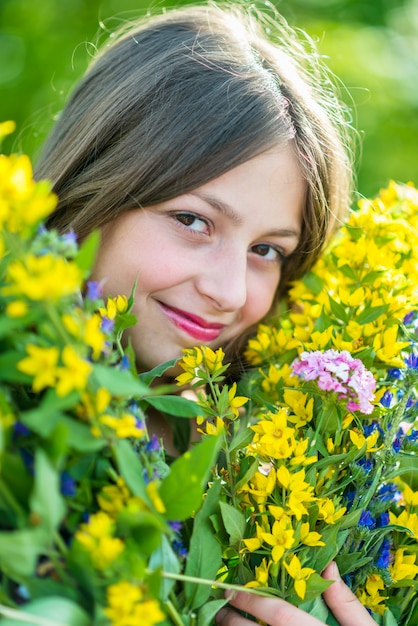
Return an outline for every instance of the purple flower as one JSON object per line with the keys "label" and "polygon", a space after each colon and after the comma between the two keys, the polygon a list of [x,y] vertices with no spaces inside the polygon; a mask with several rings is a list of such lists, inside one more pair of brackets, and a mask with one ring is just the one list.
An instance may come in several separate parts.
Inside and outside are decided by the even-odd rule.
{"label": "purple flower", "polygon": [[146,450],[148,453],[157,452],[160,450],[160,443],[158,438],[154,433],[151,437],[151,439],[147,442],[146,446]]}
{"label": "purple flower", "polygon": [[179,533],[183,527],[183,526],[182,522],[174,520],[175,521],[169,521],[168,524],[169,526],[174,532]]}
{"label": "purple flower", "polygon": [[366,415],[372,413],[373,409],[371,402],[374,398],[376,383],[372,373],[366,368],[360,359],[354,359],[348,351],[338,351],[331,349],[323,352],[317,351],[301,353],[300,358],[293,363],[293,370],[299,377],[308,381],[312,380],[316,381],[319,388],[325,391],[331,391],[339,394],[339,399],[343,398],[347,400],[347,409],[351,411],[358,410]]}
{"label": "purple flower", "polygon": [[102,295],[101,291],[101,287],[98,281],[87,281],[87,291],[86,298],[92,300],[100,299]]}
{"label": "purple flower", "polygon": [[416,320],[418,316],[418,311],[414,310],[412,311],[405,315],[403,322],[403,323],[407,325],[410,324]]}
{"label": "purple flower", "polygon": [[64,233],[61,237],[61,241],[67,245],[70,246],[75,246],[77,243],[77,236],[74,230],[70,229],[68,232]]}
{"label": "purple flower", "polygon": [[101,329],[105,332],[110,332],[113,330],[114,326],[114,320],[112,320],[105,316],[105,317],[102,318],[101,327]]}

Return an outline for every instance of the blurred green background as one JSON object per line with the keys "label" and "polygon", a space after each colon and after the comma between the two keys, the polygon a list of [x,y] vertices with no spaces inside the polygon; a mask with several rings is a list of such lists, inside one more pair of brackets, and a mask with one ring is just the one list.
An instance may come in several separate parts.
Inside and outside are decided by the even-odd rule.
{"label": "blurred green background", "polygon": [[[326,56],[328,65],[347,88],[343,98],[353,106],[353,124],[360,131],[362,148],[358,156],[358,190],[361,195],[372,196],[392,178],[401,182],[414,181],[418,186],[418,0],[276,0],[276,5],[293,26],[304,29],[317,40],[320,53]],[[84,70],[96,44],[102,42],[113,29],[128,19],[145,13],[150,4],[141,0],[0,0],[0,120],[13,119],[18,123],[18,131],[4,142],[3,151],[26,152],[35,159],[40,146],[72,86]],[[153,6],[174,6],[163,1]]]}

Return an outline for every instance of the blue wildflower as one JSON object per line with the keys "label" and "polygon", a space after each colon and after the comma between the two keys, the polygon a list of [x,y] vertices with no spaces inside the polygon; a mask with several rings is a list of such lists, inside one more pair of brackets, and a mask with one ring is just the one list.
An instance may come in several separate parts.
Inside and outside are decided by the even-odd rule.
{"label": "blue wildflower", "polygon": [[68,472],[64,471],[61,475],[61,491],[62,495],[66,496],[71,497],[75,496],[76,492],[76,484],[74,480]]}
{"label": "blue wildflower", "polygon": [[400,450],[402,446],[403,438],[404,437],[402,429],[399,429],[392,443],[392,448],[397,454]]}
{"label": "blue wildflower", "polygon": [[404,377],[404,371],[398,368],[389,368],[387,371],[388,376],[395,379],[400,380],[402,380]]}
{"label": "blue wildflower", "polygon": [[374,433],[376,428],[383,437],[385,434],[381,426],[375,421],[370,424],[366,425],[364,425],[363,429],[365,437],[367,437]]}
{"label": "blue wildflower", "polygon": [[21,422],[18,421],[13,424],[13,429],[15,437],[16,436],[28,436],[32,433],[31,432],[28,427]]}
{"label": "blue wildflower", "polygon": [[388,539],[385,537],[380,548],[380,554],[376,562],[377,567],[388,568],[391,562],[391,553],[390,551],[391,545]]}
{"label": "blue wildflower", "polygon": [[406,360],[405,358],[405,364],[406,364],[408,368],[416,370],[418,370],[418,354],[410,354]]}
{"label": "blue wildflower", "polygon": [[361,467],[367,474],[371,472],[374,466],[374,459],[370,458],[363,457],[357,461],[357,465]]}
{"label": "blue wildflower", "polygon": [[413,429],[407,436],[406,434],[406,439],[412,442],[416,442],[418,439],[418,430]]}
{"label": "blue wildflower", "polygon": [[173,549],[176,554],[181,557],[186,557],[188,553],[188,551],[181,540],[179,539],[175,539],[172,544]]}
{"label": "blue wildflower", "polygon": [[396,484],[394,483],[388,483],[380,486],[378,490],[376,495],[378,499],[382,502],[394,502],[398,500],[400,492]]}
{"label": "blue wildflower", "polygon": [[392,402],[393,396],[393,394],[387,390],[386,390],[383,395],[380,401],[381,405],[386,408],[390,408]]}
{"label": "blue wildflower", "polygon": [[370,512],[371,511],[363,510],[360,517],[358,524],[362,527],[366,527],[370,529],[374,528],[376,524],[376,520]]}
{"label": "blue wildflower", "polygon": [[128,355],[124,354],[120,362],[119,366],[121,370],[129,370],[130,368],[130,363]]}
{"label": "blue wildflower", "polygon": [[387,512],[383,512],[379,517],[377,520],[377,527],[381,527],[389,525],[390,520],[389,513]]}

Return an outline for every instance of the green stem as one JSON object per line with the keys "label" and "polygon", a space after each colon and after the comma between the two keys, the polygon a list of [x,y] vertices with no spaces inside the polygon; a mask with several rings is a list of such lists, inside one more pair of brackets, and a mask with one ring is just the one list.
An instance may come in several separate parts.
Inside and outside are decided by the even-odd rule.
{"label": "green stem", "polygon": [[[35,626],[66,626],[61,622],[53,621],[28,613],[9,608],[3,605],[0,605],[0,614],[11,619],[18,621],[27,623],[29,622]],[[181,626],[185,626],[182,623]]]}
{"label": "green stem", "polygon": [[45,303],[45,311],[47,316],[50,320],[58,335],[65,344],[69,343],[71,340],[71,338],[65,329],[62,322],[60,317],[56,309],[49,303]]}
{"label": "green stem", "polygon": [[174,624],[176,626],[184,626],[184,623],[174,605],[169,599],[165,603],[165,607],[169,616]]}
{"label": "green stem", "polygon": [[[162,571],[160,575],[164,578],[177,581],[195,583],[227,590],[242,591],[265,597],[270,597],[273,595],[251,588],[244,587],[240,585],[229,584],[209,579],[201,578],[185,575]],[[149,571],[147,573],[151,574],[153,572]]]}

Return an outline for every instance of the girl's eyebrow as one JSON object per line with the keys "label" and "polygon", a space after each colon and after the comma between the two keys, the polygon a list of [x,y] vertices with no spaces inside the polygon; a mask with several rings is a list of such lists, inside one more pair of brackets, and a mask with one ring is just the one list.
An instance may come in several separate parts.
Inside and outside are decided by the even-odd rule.
{"label": "girl's eyebrow", "polygon": [[[194,191],[186,195],[194,196],[202,200],[212,206],[216,210],[222,213],[228,218],[236,223],[242,223],[242,217],[228,204],[209,194],[204,193],[200,191]],[[288,237],[299,239],[301,234],[300,229],[284,228],[277,228],[265,234],[269,236]]]}

